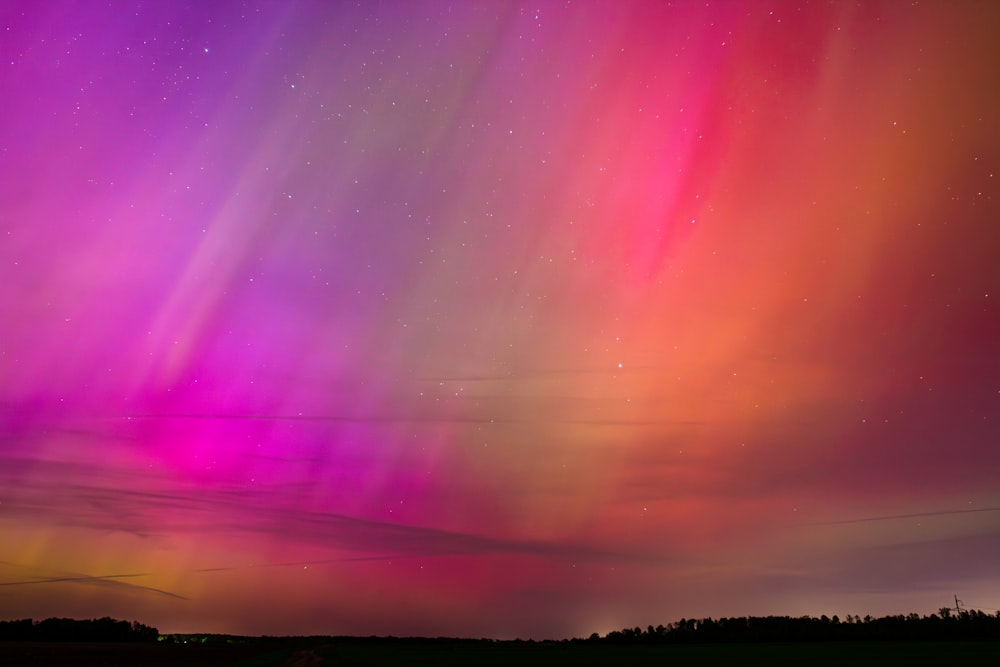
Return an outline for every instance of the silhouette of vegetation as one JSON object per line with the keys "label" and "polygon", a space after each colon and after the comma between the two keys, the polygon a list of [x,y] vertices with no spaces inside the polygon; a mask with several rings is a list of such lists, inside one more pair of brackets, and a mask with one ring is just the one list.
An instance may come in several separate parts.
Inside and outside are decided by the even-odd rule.
{"label": "silhouette of vegetation", "polygon": [[156,628],[107,618],[85,621],[63,619],[0,621],[0,647],[0,663],[6,667],[142,665],[147,667],[190,666],[280,667],[290,665],[377,664],[412,665],[536,665],[571,664],[582,667],[611,664],[655,665],[670,664],[811,664],[815,665],[884,664],[938,665],[957,661],[978,664],[1000,664],[1000,612],[991,616],[981,611],[950,609],[926,616],[914,614],[881,617],[791,617],[787,616],[687,619],[664,625],[631,628],[583,638],[544,641],[403,637],[298,636],[282,637],[203,634],[158,634]]}
{"label": "silhouette of vegetation", "polygon": [[40,621],[25,619],[10,621],[0,621],[0,640],[7,641],[52,642],[156,642],[160,636],[157,628],[148,626],[141,623],[118,620],[106,617],[101,619],[81,620],[62,618],[50,618]]}
{"label": "silhouette of vegetation", "polygon": [[[843,621],[838,617],[785,616],[684,619],[666,625],[626,628],[601,636],[595,632],[586,639],[561,640],[572,643],[631,644],[635,643],[668,644],[871,641],[941,641],[1000,640],[1000,610],[992,615],[976,610],[941,608],[937,614],[922,616],[914,613],[876,618],[847,615]],[[252,641],[263,643],[283,643],[293,640],[314,643],[335,639],[341,642],[401,642],[396,637],[263,637],[251,638],[232,635],[160,635],[157,629],[143,624],[106,618],[83,620],[51,618],[40,621],[25,619],[0,622],[0,641],[45,642],[146,642],[208,644],[231,644]],[[472,642],[493,640],[464,640],[440,638],[406,638],[410,642]]]}
{"label": "silhouette of vegetation", "polygon": [[648,626],[645,631],[638,627],[611,632],[603,637],[594,632],[587,641],[598,643],[660,643],[667,644],[712,643],[880,641],[945,641],[1000,640],[1000,612],[990,615],[978,610],[962,610],[956,613],[943,607],[938,613],[923,617],[915,613],[877,618],[848,615],[843,622],[836,615],[831,618],[824,615],[818,618],[808,616],[796,617],[783,616],[689,619],[684,619],[666,626]]}

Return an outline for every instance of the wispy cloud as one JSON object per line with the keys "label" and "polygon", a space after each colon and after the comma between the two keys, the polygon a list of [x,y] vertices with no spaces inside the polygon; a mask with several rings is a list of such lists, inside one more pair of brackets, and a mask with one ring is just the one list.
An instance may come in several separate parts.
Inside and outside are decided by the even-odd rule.
{"label": "wispy cloud", "polygon": [[[0,508],[1,516],[103,531],[118,531],[146,538],[178,534],[253,534],[354,553],[359,558],[368,559],[379,553],[399,557],[451,555],[522,554],[554,559],[635,560],[644,556],[579,543],[527,539],[450,530],[414,523],[389,521],[350,513],[304,508],[303,497],[316,489],[303,481],[252,486],[216,483],[211,489],[185,485],[148,470],[95,463],[37,460],[7,481],[10,490]],[[52,577],[46,581],[87,581],[87,577]],[[0,483],[11,475],[0,473]]]}
{"label": "wispy cloud", "polygon": [[184,596],[165,590],[121,580],[125,579],[152,576],[148,573],[136,573],[132,574],[92,575],[85,574],[65,576],[41,577],[23,580],[0,582],[0,587],[28,586],[69,583],[117,588],[152,593],[177,599],[186,600]]}
{"label": "wispy cloud", "polygon": [[995,512],[1000,512],[1000,507],[986,507],[984,508],[975,508],[933,511],[865,517],[831,521],[813,522],[804,525],[812,525],[816,526],[829,525],[844,525],[918,518],[938,516],[982,513]]}

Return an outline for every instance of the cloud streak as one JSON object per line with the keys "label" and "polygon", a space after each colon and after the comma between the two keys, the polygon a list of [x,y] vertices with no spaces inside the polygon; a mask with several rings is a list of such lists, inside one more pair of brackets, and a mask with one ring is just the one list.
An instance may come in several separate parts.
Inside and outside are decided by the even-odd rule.
{"label": "cloud streak", "polygon": [[969,514],[1000,512],[1000,507],[985,507],[983,508],[970,508],[909,513],[856,518],[831,521],[814,522],[804,525],[826,526],[860,524],[865,523],[902,520],[916,518]]}
{"label": "cloud streak", "polygon": [[121,580],[126,579],[152,576],[147,573],[136,573],[132,574],[90,575],[85,574],[68,576],[42,577],[16,581],[0,581],[0,587],[13,587],[58,584],[80,584],[116,588],[128,591],[148,592],[180,600],[187,600],[183,596],[161,589]]}

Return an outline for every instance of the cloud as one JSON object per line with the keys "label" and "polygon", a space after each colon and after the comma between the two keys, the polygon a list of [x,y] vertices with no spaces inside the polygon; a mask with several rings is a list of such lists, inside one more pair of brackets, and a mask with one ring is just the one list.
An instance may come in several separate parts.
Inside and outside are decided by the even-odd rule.
{"label": "cloud", "polygon": [[0,507],[0,516],[28,520],[39,525],[52,524],[103,531],[118,531],[146,538],[183,533],[264,535],[271,540],[287,540],[354,552],[361,558],[377,558],[445,555],[526,554],[546,558],[631,560],[640,556],[573,543],[501,537],[377,519],[341,512],[307,508],[304,499],[316,488],[304,482],[262,485],[253,487],[217,483],[207,489],[177,482],[157,473],[122,465],[37,459],[15,468],[5,466],[0,479],[8,490]]}
{"label": "cloud", "polygon": [[931,511],[912,513],[876,516],[830,521],[808,523],[803,525],[813,525],[817,526],[830,525],[842,525],[886,521],[926,517],[977,513],[992,512],[1000,512],[1000,507],[987,507],[981,508]]}
{"label": "cloud", "polygon": [[147,592],[182,600],[187,600],[182,596],[162,589],[120,580],[124,579],[151,576],[147,573],[136,573],[134,574],[93,575],[82,574],[78,575],[47,577],[42,577],[25,580],[0,582],[0,587],[27,586],[66,583],[91,585]]}

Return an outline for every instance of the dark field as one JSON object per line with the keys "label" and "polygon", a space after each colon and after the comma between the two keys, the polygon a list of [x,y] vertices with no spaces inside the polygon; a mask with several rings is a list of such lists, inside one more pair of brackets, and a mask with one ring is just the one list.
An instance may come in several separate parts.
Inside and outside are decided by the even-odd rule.
{"label": "dark field", "polygon": [[0,642],[0,666],[7,667],[37,666],[42,667],[70,666],[107,667],[148,667],[187,666],[196,667],[214,665],[226,666],[243,665],[281,665],[285,658],[296,650],[254,643],[226,645],[195,645],[152,643],[113,643],[39,642]]}
{"label": "dark field", "polygon": [[583,643],[467,642],[416,640],[322,640],[330,643],[305,640],[291,643],[253,642],[225,645],[61,643],[0,642],[0,664],[6,667],[37,666],[84,666],[101,667],[230,665],[247,667],[294,666],[298,667],[399,665],[428,666],[469,665],[530,667],[566,664],[581,667],[601,665],[883,665],[1000,664],[1000,642],[865,642],[691,645],[684,646],[598,645]]}

